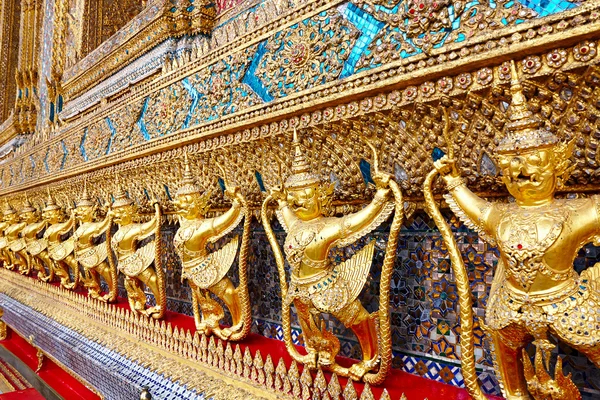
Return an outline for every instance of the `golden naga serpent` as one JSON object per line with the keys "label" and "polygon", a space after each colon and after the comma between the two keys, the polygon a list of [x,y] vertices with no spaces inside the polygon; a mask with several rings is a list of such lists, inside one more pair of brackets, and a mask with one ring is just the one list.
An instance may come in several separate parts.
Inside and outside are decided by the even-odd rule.
{"label": "golden naga serpent", "polygon": [[113,302],[117,300],[118,294],[118,290],[117,283],[118,281],[117,268],[113,258],[113,255],[111,246],[112,234],[111,230],[112,226],[112,217],[108,216],[109,220],[108,227],[106,231],[105,245],[107,246],[107,256],[110,269],[110,273],[112,281],[112,284],[107,283],[109,286],[109,296],[106,302]]}
{"label": "golden naga serpent", "polygon": [[[433,181],[439,173],[435,168],[427,176],[423,185],[423,190],[426,209],[438,228],[450,255],[452,270],[456,280],[460,311],[459,316],[461,330],[460,334],[461,358],[462,373],[467,390],[474,400],[487,400],[479,385],[476,372],[475,363],[473,329],[473,316],[471,294],[467,270],[455,239],[450,228],[443,217],[433,197],[432,186]],[[448,135],[449,123],[445,109],[444,114],[446,122],[444,130],[444,136]],[[448,157],[452,159],[453,155],[452,142],[447,140],[449,151]]]}
{"label": "golden naga serpent", "polygon": [[160,306],[160,313],[156,318],[158,319],[163,318],[166,310],[166,297],[165,274],[163,267],[162,258],[161,224],[162,215],[159,203],[157,201],[154,205],[156,214],[157,222],[154,232],[155,238],[154,237],[155,245],[155,258],[154,262],[158,286],[158,299],[155,299],[156,305]]}
{"label": "golden naga serpent", "polygon": [[[243,340],[250,332],[252,322],[251,307],[248,289],[248,281],[247,276],[248,272],[248,258],[249,244],[251,232],[251,213],[245,197],[241,196],[240,200],[244,215],[244,223],[238,265],[239,284],[236,290],[239,296],[241,309],[242,329],[238,332],[232,333],[228,340],[237,341]],[[218,168],[222,171],[224,181],[226,179],[226,175],[225,171],[221,165],[217,163]],[[229,187],[226,181],[224,186]]]}
{"label": "golden naga serpent", "polygon": [[[403,200],[401,191],[396,182],[390,179],[389,186],[394,197],[395,211],[391,226],[381,271],[379,307],[378,313],[379,325],[379,341],[378,345],[380,358],[379,370],[375,373],[366,373],[362,380],[372,385],[379,385],[384,381],[391,366],[392,358],[391,327],[389,306],[390,292],[390,283],[395,263],[397,246],[403,219]],[[273,249],[279,275],[282,299],[287,297],[288,287],[286,278],[285,263],[284,257],[267,216],[267,208],[274,196],[269,195],[262,204],[261,211],[261,219],[269,242]],[[290,305],[287,301],[282,301],[282,326],[286,347],[291,357],[297,362],[302,363],[303,356],[297,350],[293,343],[291,335]],[[377,174],[379,171],[379,160],[374,146],[367,140],[367,144],[373,152],[374,158],[373,169]]]}

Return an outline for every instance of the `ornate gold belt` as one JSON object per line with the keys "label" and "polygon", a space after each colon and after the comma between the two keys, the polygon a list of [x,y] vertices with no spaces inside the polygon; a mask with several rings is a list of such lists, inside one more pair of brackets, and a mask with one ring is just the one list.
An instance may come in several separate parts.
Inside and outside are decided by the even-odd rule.
{"label": "ornate gold belt", "polygon": [[[514,287],[514,286],[508,284],[502,285],[512,299],[518,302],[533,304],[540,306],[556,303],[575,293],[579,288],[579,283],[577,279],[569,279],[553,287],[546,290],[533,293],[528,293]],[[572,274],[576,274],[574,270]]]}

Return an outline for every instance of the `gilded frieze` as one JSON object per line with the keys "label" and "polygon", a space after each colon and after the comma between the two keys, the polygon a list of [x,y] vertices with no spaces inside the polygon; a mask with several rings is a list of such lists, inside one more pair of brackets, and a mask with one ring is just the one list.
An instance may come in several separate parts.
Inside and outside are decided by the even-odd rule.
{"label": "gilded frieze", "polygon": [[[158,148],[169,141],[183,137],[187,140],[221,132],[251,123],[260,115],[280,115],[284,109],[286,114],[296,112],[305,104],[315,105],[329,101],[341,102],[339,93],[351,89],[364,91],[384,85],[393,87],[395,82],[403,82],[412,77],[424,76],[425,72],[439,74],[442,63],[448,68],[455,64],[459,55],[455,51],[445,52],[436,57],[428,57],[422,54],[410,58],[411,63],[402,62],[400,67],[390,68],[376,74],[365,72],[315,88],[306,89],[306,97],[283,99],[255,110],[259,97],[260,88],[264,88],[264,82],[248,79],[249,73],[261,45],[246,48],[246,52],[213,65],[211,71],[222,71],[219,78],[215,77],[215,85],[229,91],[230,96],[218,97],[210,91],[207,97],[199,94],[213,83],[205,74],[202,81],[202,68],[189,78],[177,81],[187,90],[178,92],[184,99],[188,94],[198,97],[198,105],[194,108],[188,105],[186,117],[178,132],[155,140],[152,147]],[[496,39],[487,41],[484,46],[476,42],[461,42],[460,57],[478,57],[482,51],[489,51],[490,55],[508,51],[520,51],[523,42],[532,41],[537,44],[545,35],[550,40],[554,32],[562,36],[570,30],[573,36],[592,28],[581,25],[587,20],[594,21],[596,13],[583,6],[572,11],[560,20],[553,15],[545,18],[536,31],[529,29],[525,35],[509,33],[515,30],[500,28]],[[477,71],[438,78],[432,81],[422,80],[418,86],[410,86],[403,91],[400,98],[405,103],[436,98],[438,94],[450,94],[473,90],[500,82],[503,73],[492,71],[491,66]],[[584,56],[575,48],[570,62],[561,65],[561,56],[551,52],[525,60],[525,69],[529,76],[538,76],[553,70],[553,65],[563,70],[594,61],[595,53],[592,49]],[[124,110],[125,114],[134,112],[125,119],[136,118],[135,110],[144,104],[147,96],[139,96],[148,90],[162,90],[160,82],[171,77],[179,70],[188,70],[196,62],[192,59],[186,64],[179,64],[179,68],[157,78],[152,84],[139,85],[118,99],[120,104],[136,104],[131,110]],[[89,123],[101,126],[105,135],[112,135],[109,125],[97,122],[122,111],[108,104],[91,113],[85,120],[76,120],[64,126],[58,136],[72,136],[75,131],[82,139]],[[112,149],[97,159],[88,155],[88,160],[96,162],[88,164],[89,168],[112,163],[120,157],[119,152]],[[140,155],[146,147],[144,135],[134,135]],[[64,166],[68,170],[79,168],[69,159],[75,154],[68,154]],[[233,108],[227,100],[232,97],[238,103]],[[159,111],[149,109],[146,113],[160,115]],[[173,121],[160,121],[168,127]],[[262,56],[265,60],[273,56],[269,53]],[[232,112],[231,116],[216,115]],[[211,104],[217,104],[215,114]],[[365,79],[356,79],[366,73]],[[593,47],[581,44],[585,49]],[[502,34],[511,39],[509,43]],[[234,97],[237,92],[242,97]],[[189,116],[189,128],[186,122]],[[326,109],[319,113],[324,115]],[[555,62],[552,57],[558,57]]]}

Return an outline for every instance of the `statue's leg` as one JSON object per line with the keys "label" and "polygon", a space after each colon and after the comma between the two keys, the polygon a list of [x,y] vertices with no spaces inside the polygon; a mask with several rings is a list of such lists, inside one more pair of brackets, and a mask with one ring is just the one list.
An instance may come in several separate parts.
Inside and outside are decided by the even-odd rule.
{"label": "statue's leg", "polygon": [[80,276],[79,269],[79,265],[73,254],[69,254],[68,256],[64,258],[61,262],[61,267],[65,269],[70,277],[68,270],[70,270],[73,275],[73,280],[69,284],[71,289],[76,288],[79,284]]}
{"label": "statue's leg", "polygon": [[318,352],[313,343],[320,341],[321,336],[321,332],[317,327],[312,315],[311,314],[311,310],[316,310],[308,303],[297,298],[293,300],[296,310],[304,339],[305,347],[308,353],[302,361],[302,363],[313,369],[317,367]]}
{"label": "statue's leg", "polygon": [[141,287],[141,283],[138,279],[127,276],[125,276],[124,286],[127,292],[128,297],[128,301],[130,306],[131,311],[138,313],[146,314],[145,309],[146,298],[144,293]]}
{"label": "statue's leg", "polygon": [[47,251],[46,251],[42,253],[45,261],[48,272],[46,276],[45,276],[43,280],[47,282],[52,281],[53,281],[55,273],[56,267],[56,262],[52,259]]}
{"label": "statue's leg", "polygon": [[201,292],[197,285],[190,280],[188,280],[189,285],[191,289],[192,301],[193,310],[195,325],[197,330],[204,333],[206,326],[203,322],[202,311],[199,306],[199,296],[203,296]]}
{"label": "statue's leg", "polygon": [[216,284],[209,288],[209,290],[225,303],[232,317],[232,327],[223,329],[223,335],[228,337],[233,333],[238,331],[242,328],[241,313],[241,307],[238,292],[231,281],[228,277],[225,277]]}
{"label": "statue's leg", "polygon": [[114,278],[112,273],[111,268],[108,263],[104,261],[97,266],[95,268],[105,281],[107,284],[109,290],[107,294],[103,296],[103,301],[112,302],[116,300],[117,296],[117,283]]}
{"label": "statue's leg", "polygon": [[216,300],[212,298],[209,291],[200,289],[197,297],[200,308],[202,312],[202,324],[205,328],[205,333],[208,334],[213,330],[219,328],[219,324],[220,320],[224,317],[224,311],[222,307]]}
{"label": "statue's leg", "polygon": [[[35,257],[36,258],[39,271],[38,274],[38,279],[45,281],[49,279],[52,269],[51,265],[51,261],[52,261],[48,255],[47,251],[44,250]],[[46,272],[46,267],[48,267],[48,272]]]}
{"label": "statue's leg", "polygon": [[[162,288],[159,287],[158,278],[156,271],[150,268],[147,268],[137,276],[138,280],[142,282],[150,289],[153,294],[155,298],[156,305],[148,308],[145,312],[147,316],[155,318],[159,318],[165,310],[162,310],[161,301],[163,295]],[[144,299],[145,301],[145,294]],[[141,284],[140,287],[141,290]]]}
{"label": "statue's leg", "polygon": [[54,263],[54,269],[56,276],[60,279],[60,283],[62,287],[68,288],[67,286],[70,280],[68,271],[65,268],[63,264],[59,261]]}
{"label": "statue's leg", "polygon": [[492,342],[495,359],[496,372],[503,383],[505,397],[512,400],[531,399],[528,393],[527,384],[523,371],[522,354],[522,350],[533,338],[520,327],[515,325],[511,325],[499,331],[491,331],[489,335]]}
{"label": "statue's leg", "polygon": [[14,268],[14,263],[12,257],[12,252],[7,248],[5,248],[1,251],[3,259],[3,264],[6,269],[13,270]]}
{"label": "statue's leg", "polygon": [[25,269],[24,262],[24,261],[21,255],[17,252],[15,252],[11,250],[11,255],[13,260],[13,264],[16,268],[16,271],[20,273]]}
{"label": "statue's leg", "polygon": [[17,254],[20,259],[19,268],[19,272],[24,275],[29,275],[31,268],[31,261],[29,255],[29,254],[22,250],[17,252]]}
{"label": "statue's leg", "polygon": [[99,275],[98,271],[94,268],[89,268],[91,269],[86,269],[86,274],[87,276],[84,285],[88,290],[89,295],[93,298],[103,301],[105,301],[103,297],[100,295],[101,291]]}
{"label": "statue's leg", "polygon": [[377,367],[378,361],[378,333],[375,321],[377,314],[370,314],[362,305],[357,298],[352,303],[333,315],[337,318],[347,327],[352,329],[358,340],[362,351],[362,360],[351,367],[349,372],[351,377],[355,380],[359,380],[369,371]]}

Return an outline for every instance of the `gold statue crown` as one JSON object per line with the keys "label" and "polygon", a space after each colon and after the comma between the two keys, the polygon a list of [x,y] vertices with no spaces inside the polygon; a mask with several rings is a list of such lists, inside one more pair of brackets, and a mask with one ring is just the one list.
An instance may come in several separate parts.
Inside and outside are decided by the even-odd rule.
{"label": "gold statue crown", "polygon": [[193,194],[201,194],[203,189],[198,185],[191,172],[187,151],[185,151],[184,156],[184,170],[182,176],[182,183],[176,192],[176,196],[181,196]]}
{"label": "gold statue crown", "polygon": [[51,189],[47,188],[48,199],[46,205],[43,210],[44,212],[49,211],[60,209],[60,206],[57,205],[54,198],[53,197],[50,192],[50,190]]}
{"label": "gold statue crown", "polygon": [[542,122],[538,116],[533,114],[528,108],[526,99],[523,93],[523,88],[520,82],[514,61],[511,61],[511,87],[510,89],[512,97],[511,103],[508,109],[508,114],[510,121],[505,127],[506,135],[500,142],[496,150],[499,153],[509,153],[524,150],[548,147],[556,145],[559,141],[558,137],[548,130],[541,128]]}
{"label": "gold statue crown", "polygon": [[310,171],[310,166],[306,158],[302,152],[296,129],[294,128],[293,136],[294,154],[294,158],[292,162],[292,174],[287,179],[284,186],[289,189],[295,189],[318,185],[321,181],[320,177]]}
{"label": "gold statue crown", "polygon": [[15,214],[16,212],[13,207],[12,207],[8,201],[6,201],[4,210],[3,211],[3,215],[8,215]]}
{"label": "gold statue crown", "polygon": [[133,201],[128,195],[123,188],[120,182],[118,175],[116,176],[117,184],[117,191],[115,195],[114,196],[114,200],[111,207],[116,208],[123,207],[134,203]]}
{"label": "gold statue crown", "polygon": [[21,214],[29,212],[35,212],[36,210],[32,205],[29,200],[26,191],[25,196],[25,200],[23,204],[23,208],[20,211]]}
{"label": "gold statue crown", "polygon": [[96,204],[90,198],[87,191],[87,180],[84,180],[84,188],[82,194],[78,200],[77,201],[76,205],[77,207],[84,206],[93,206]]}

